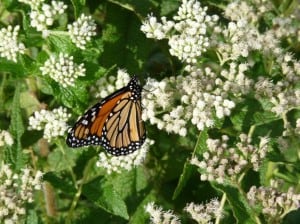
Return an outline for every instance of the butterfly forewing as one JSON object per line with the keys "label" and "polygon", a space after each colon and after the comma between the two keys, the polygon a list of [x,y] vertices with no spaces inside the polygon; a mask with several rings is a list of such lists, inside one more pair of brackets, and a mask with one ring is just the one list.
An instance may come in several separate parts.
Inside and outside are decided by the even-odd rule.
{"label": "butterfly forewing", "polygon": [[134,76],[127,86],[110,95],[89,109],[76,123],[73,128],[69,130],[68,136],[66,142],[71,147],[78,147],[90,145],[101,145],[110,153],[117,156],[131,153],[141,147],[145,140],[146,134],[144,124],[141,118],[142,109],[141,106],[141,88],[137,80]]}

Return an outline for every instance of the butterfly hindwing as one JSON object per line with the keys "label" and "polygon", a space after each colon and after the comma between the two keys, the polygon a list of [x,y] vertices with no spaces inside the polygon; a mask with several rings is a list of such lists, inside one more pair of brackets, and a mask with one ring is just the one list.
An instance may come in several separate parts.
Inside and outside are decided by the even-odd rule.
{"label": "butterfly hindwing", "polygon": [[93,135],[91,133],[91,129],[97,116],[96,116],[99,112],[100,111],[102,106],[101,103],[98,103],[95,105],[86,112],[76,123],[73,128],[69,130],[68,136],[66,142],[70,147],[80,147],[90,145],[100,145],[101,143],[101,136]]}

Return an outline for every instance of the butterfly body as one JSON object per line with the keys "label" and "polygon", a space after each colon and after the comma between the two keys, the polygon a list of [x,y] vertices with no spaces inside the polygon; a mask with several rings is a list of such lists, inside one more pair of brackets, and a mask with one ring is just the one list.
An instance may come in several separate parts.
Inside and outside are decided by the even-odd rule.
{"label": "butterfly body", "polygon": [[76,123],[73,128],[69,130],[66,142],[70,147],[79,147],[91,145],[100,145],[104,147],[107,152],[116,156],[129,154],[140,148],[146,139],[146,134],[144,124],[141,117],[142,110],[141,103],[141,91],[142,89],[136,77],[133,77],[128,84],[128,85],[118,90],[105,98],[85,112],[85,113]]}

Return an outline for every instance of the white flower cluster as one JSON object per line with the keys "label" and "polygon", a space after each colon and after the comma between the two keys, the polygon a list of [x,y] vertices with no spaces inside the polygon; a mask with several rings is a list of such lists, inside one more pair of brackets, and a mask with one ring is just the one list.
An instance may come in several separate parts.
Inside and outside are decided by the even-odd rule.
{"label": "white flower cluster", "polygon": [[152,224],[162,224],[166,223],[175,224],[179,224],[181,223],[179,219],[176,215],[173,214],[173,211],[170,210],[166,211],[162,211],[164,210],[160,207],[154,204],[154,202],[149,202],[145,207],[146,213],[147,211],[150,215],[150,219]]}
{"label": "white flower cluster", "polygon": [[248,93],[253,90],[253,83],[254,81],[252,79],[248,78],[245,72],[249,69],[250,65],[244,63],[238,64],[232,61],[229,65],[229,70],[225,69],[225,68],[221,70],[220,75],[226,79],[226,80],[222,81],[224,80],[218,78],[218,83],[220,86],[223,85],[223,89],[227,92],[229,92],[235,95],[236,96],[246,95]]}
{"label": "white flower cluster", "polygon": [[114,172],[117,173],[121,173],[124,169],[126,170],[130,170],[139,165],[143,162],[151,145],[154,144],[154,141],[147,138],[141,148],[137,150],[132,153],[125,156],[113,156],[104,152],[100,152],[99,156],[99,160],[97,161],[96,165],[105,169],[108,174],[110,174]]}
{"label": "white flower cluster", "polygon": [[[216,46],[218,55],[221,65],[230,60],[236,60],[240,57],[247,58],[252,50],[262,51],[266,56],[270,57],[270,54],[276,56],[282,52],[280,49],[280,37],[288,36],[297,33],[297,29],[288,30],[286,24],[289,24],[290,28],[292,23],[284,22],[283,23],[281,18],[274,18],[273,23],[274,29],[266,30],[264,34],[258,30],[260,17],[264,15],[268,11],[275,9],[270,2],[256,0],[251,5],[244,1],[235,1],[227,5],[223,15],[231,21],[225,26],[214,26],[214,33],[212,36],[212,45]],[[276,33],[281,32],[281,35]]]}
{"label": "white flower cluster", "polygon": [[286,193],[280,192],[275,188],[271,186],[272,187],[266,187],[260,186],[258,189],[256,186],[252,186],[247,194],[247,197],[251,205],[256,208],[260,207],[262,209],[262,213],[270,220],[274,222],[274,218],[278,219],[291,211],[299,208],[300,204],[300,194],[295,194],[293,189],[291,186]]}
{"label": "white flower cluster", "polygon": [[11,60],[15,62],[17,62],[17,53],[24,54],[25,48],[24,44],[22,43],[18,43],[17,40],[18,32],[20,28],[18,25],[14,27],[10,26],[9,26],[6,28],[2,28],[0,31],[0,57],[6,58],[7,60]]}
{"label": "white flower cluster", "polygon": [[83,14],[72,24],[69,24],[67,28],[72,41],[77,47],[81,49],[85,49],[85,47],[86,43],[90,41],[92,36],[95,36],[96,34],[96,25],[94,21],[91,16],[87,16]]}
{"label": "white flower cluster", "polygon": [[36,7],[35,5],[30,5],[35,7],[37,8],[32,8],[32,10],[30,13],[30,17],[31,21],[30,22],[31,26],[36,28],[38,32],[39,31],[43,31],[46,36],[47,32],[47,27],[48,27],[52,26],[54,22],[56,17],[64,13],[67,7],[63,2],[57,1],[51,1],[51,5],[43,3],[40,0],[40,4]]}
{"label": "white flower cluster", "polygon": [[275,37],[279,39],[285,37],[291,36],[295,36],[296,33],[300,31],[300,30],[299,26],[297,26],[293,25],[294,21],[292,21],[298,18],[293,17],[293,15],[289,16],[291,17],[275,17],[272,22],[274,27],[276,27],[277,28],[273,30],[274,34]]}
{"label": "white flower cluster", "polygon": [[162,23],[157,22],[157,19],[151,15],[149,16],[147,20],[143,22],[141,29],[146,35],[149,38],[161,39],[166,38],[169,40],[170,54],[175,56],[179,58],[179,60],[184,61],[188,63],[196,63],[198,58],[202,53],[206,51],[210,44],[209,37],[209,29],[212,29],[218,20],[220,18],[216,15],[211,16],[206,14],[207,7],[202,8],[198,1],[192,0],[182,0],[182,4],[179,9],[177,13],[173,18],[174,21],[167,21],[165,17],[162,17]]}
{"label": "white flower cluster", "polygon": [[127,85],[130,80],[130,76],[126,71],[119,69],[117,72],[117,77],[115,76],[110,76],[107,78],[106,76],[102,77],[98,80],[97,81],[95,85],[91,87],[91,91],[95,97],[96,98],[103,98],[114,92],[119,89]]}
{"label": "white flower cluster", "polygon": [[12,137],[10,133],[7,131],[3,130],[1,131],[0,129],[0,147],[7,145],[9,146],[13,145],[14,142]]}
{"label": "white flower cluster", "polygon": [[[300,105],[299,97],[300,93],[296,86],[300,78],[300,64],[298,60],[294,59],[290,53],[283,53],[286,51],[280,47],[281,38],[288,37],[295,38],[300,26],[294,26],[297,16],[293,15],[292,13],[290,17],[276,17],[272,20],[274,28],[266,30],[264,33],[259,31],[259,20],[265,13],[275,9],[270,2],[265,1],[255,0],[251,5],[243,1],[235,1],[229,4],[225,10],[225,17],[231,20],[226,27],[215,27],[212,45],[217,46],[218,55],[221,65],[230,60],[238,60],[239,57],[247,58],[249,63],[245,71],[247,71],[254,64],[252,60],[249,56],[250,52],[254,50],[262,52],[262,56],[266,58],[266,62],[270,58],[274,58],[272,66],[266,70],[270,73],[270,77],[260,74],[254,86],[255,90],[255,96],[258,100],[269,101],[274,105],[270,110],[279,116]],[[239,82],[241,87],[245,89],[244,93],[252,89],[254,82],[244,75],[238,78],[243,78]],[[232,85],[227,85],[226,89],[230,88],[232,90],[240,85],[235,85],[233,79]],[[220,74],[227,79],[231,72],[227,74],[223,70]],[[281,74],[281,78],[275,81],[270,78],[278,75]],[[223,42],[220,41],[220,33],[222,36]],[[236,68],[240,65],[235,65]]]}
{"label": "white flower cluster", "polygon": [[33,116],[29,117],[29,130],[44,130],[44,135],[42,136],[50,142],[52,138],[54,138],[60,136],[64,136],[65,133],[68,128],[67,121],[71,116],[72,115],[67,113],[67,109],[62,107],[58,107],[60,108],[55,109],[52,111],[43,110],[39,111],[36,111]]}
{"label": "white flower cluster", "polygon": [[60,53],[58,57],[57,57],[53,55],[45,62],[43,67],[40,67],[40,71],[41,70],[43,75],[48,75],[53,79],[59,83],[65,88],[69,86],[75,86],[75,81],[78,77],[83,76],[85,76],[85,71],[86,71],[83,64],[82,63],[78,65],[78,64],[74,63],[73,58],[73,56],[70,56],[66,54]]}
{"label": "white flower cluster", "polygon": [[42,175],[43,175],[41,171],[37,171],[35,176],[31,170],[27,168],[23,169],[21,173],[15,173],[10,169],[9,165],[1,163],[0,168],[0,187],[1,191],[0,204],[0,217],[1,223],[19,223],[26,213],[25,204],[33,202],[33,195],[35,190],[41,190],[42,185],[41,184]]}
{"label": "white flower cluster", "polygon": [[183,209],[188,212],[195,221],[200,224],[201,223],[205,224],[208,223],[213,223],[213,220],[219,218],[221,218],[223,214],[222,215],[222,210],[220,206],[220,202],[215,198],[216,199],[213,199],[209,202],[205,204],[196,204],[192,202],[192,203],[187,204],[187,206]]}
{"label": "white flower cluster", "polygon": [[217,139],[207,139],[206,143],[209,150],[203,153],[203,160],[199,161],[197,157],[193,157],[191,160],[191,164],[198,166],[201,170],[200,178],[204,181],[217,181],[218,183],[222,183],[228,178],[235,179],[243,172],[245,168],[251,166],[256,172],[260,166],[262,161],[265,157],[268,149],[268,145],[269,139],[265,137],[262,137],[258,146],[256,147],[250,144],[252,140],[246,135],[241,133],[240,138],[240,142],[236,143],[236,147],[228,147],[227,143],[229,139],[227,135],[223,135],[221,140]]}
{"label": "white flower cluster", "polygon": [[290,110],[299,106],[300,104],[300,90],[296,87],[298,82],[300,81],[300,62],[294,58],[290,53],[285,53],[277,57],[276,64],[277,67],[280,67],[281,71],[282,79],[275,82],[266,77],[260,77],[255,86],[255,97],[260,100],[261,99],[265,100],[268,99],[273,105],[271,111],[275,113],[279,116],[286,113]]}
{"label": "white flower cluster", "polygon": [[232,19],[230,20],[237,21],[242,19],[246,19],[249,23],[256,23],[265,12],[269,11],[274,9],[274,8],[271,2],[263,0],[251,0],[250,3],[249,3],[245,1],[233,1],[226,6],[224,13],[226,17]]}
{"label": "white flower cluster", "polygon": [[[164,129],[168,132],[173,132],[182,136],[187,135],[187,125],[190,120],[200,131],[207,127],[212,127],[214,124],[214,120],[216,117],[220,119],[231,114],[231,110],[235,107],[235,103],[227,98],[227,94],[222,89],[223,81],[217,77],[217,75],[208,68],[205,68],[204,71],[193,66],[189,66],[185,69],[190,71],[190,75],[185,77],[181,76],[166,78],[159,82],[150,78],[144,88],[148,90],[143,92],[143,96],[142,103],[147,110],[144,110],[143,117],[144,120],[149,120],[151,124],[156,124],[159,129]],[[177,102],[181,102],[180,106]],[[169,113],[164,112],[169,111]]]}
{"label": "white flower cluster", "polygon": [[[249,24],[246,19],[242,19],[237,21],[232,21],[228,23],[227,27],[220,27],[215,29],[216,35],[213,41],[217,48],[218,57],[222,66],[226,62],[230,60],[236,60],[240,57],[247,58],[252,50],[262,50],[263,40],[260,36],[258,29]],[[218,40],[221,33],[224,38],[224,42]]]}

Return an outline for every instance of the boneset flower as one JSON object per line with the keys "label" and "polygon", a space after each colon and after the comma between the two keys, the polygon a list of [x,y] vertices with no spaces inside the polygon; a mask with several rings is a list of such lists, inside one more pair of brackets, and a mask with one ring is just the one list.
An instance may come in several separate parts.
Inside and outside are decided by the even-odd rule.
{"label": "boneset flower", "polygon": [[18,43],[17,40],[18,32],[20,28],[20,26],[14,26],[16,27],[9,26],[6,28],[2,28],[0,31],[0,57],[4,57],[5,58],[8,60],[13,60],[11,61],[17,62],[17,54],[24,54],[25,48],[24,44],[22,43]]}
{"label": "boneset flower", "polygon": [[[142,101],[143,105],[148,109],[144,110],[143,117],[144,120],[149,120],[151,124],[155,124],[158,128],[184,136],[187,134],[187,125],[189,121],[199,129],[197,130],[202,130],[206,127],[213,127],[215,117],[222,118],[231,114],[231,110],[235,107],[235,103],[227,98],[226,93],[221,93],[221,83],[216,83],[215,81],[218,76],[208,68],[205,68],[204,71],[193,66],[190,66],[186,68],[190,73],[190,75],[185,77],[181,76],[166,78],[159,82],[149,78],[144,88],[151,91],[144,91]],[[182,103],[178,105],[178,101]]]}
{"label": "boneset flower", "polygon": [[192,202],[187,204],[185,208],[183,209],[187,212],[188,212],[195,221],[200,224],[213,223],[213,221],[214,219],[222,217],[222,211],[220,203],[217,199],[212,199],[211,201],[205,204],[196,204]]}
{"label": "boneset flower", "polygon": [[71,25],[69,23],[68,28],[68,32],[72,40],[72,41],[78,48],[85,49],[85,47],[86,43],[90,41],[92,36],[95,36],[96,34],[95,29],[96,31],[96,25],[91,16],[87,16],[83,14]]}
{"label": "boneset flower", "polygon": [[211,29],[218,20],[218,16],[216,15],[211,16],[206,13],[208,7],[201,7],[199,2],[193,0],[187,1],[188,0],[183,0],[177,14],[173,17],[173,21],[169,21],[164,17],[161,18],[161,24],[153,15],[149,15],[147,19],[143,23],[141,30],[145,33],[148,38],[162,39],[167,38],[169,41],[170,50],[170,54],[174,55],[180,60],[184,61],[188,63],[196,63],[198,58],[209,46],[208,30]]}
{"label": "boneset flower", "polygon": [[207,139],[206,144],[207,142],[208,151],[203,154],[203,160],[201,161],[196,157],[191,158],[191,164],[198,166],[201,170],[201,174],[200,177],[203,181],[207,180],[211,181],[213,180],[219,183],[223,183],[225,180],[227,178],[235,180],[243,172],[245,168],[250,166],[257,171],[266,155],[268,148],[268,138],[262,137],[259,145],[255,147],[255,146],[251,144],[251,140],[244,134],[240,134],[240,142],[236,142],[235,147],[229,147],[227,143],[229,139],[226,135],[222,136],[222,139]]}
{"label": "boneset flower", "polygon": [[170,210],[166,211],[162,211],[164,210],[160,207],[154,204],[154,202],[149,202],[145,207],[146,212],[148,212],[150,216],[151,223],[154,224],[170,223],[171,224],[179,224],[181,223],[179,219],[176,215],[173,214],[173,211]]}
{"label": "boneset flower", "polygon": [[60,53],[58,57],[57,57],[53,55],[44,63],[44,66],[40,67],[40,71],[41,70],[43,75],[48,75],[53,79],[59,83],[64,87],[73,86],[75,86],[75,81],[78,77],[83,76],[85,76],[85,71],[86,71],[83,64],[82,63],[78,65],[78,64],[74,63],[73,58],[73,56],[70,56],[66,54]]}
{"label": "boneset flower", "polygon": [[300,202],[300,194],[295,194],[293,188],[289,188],[286,193],[280,192],[274,187],[265,187],[261,186],[261,187],[252,186],[248,192],[247,197],[251,205],[256,208],[260,208],[259,210],[264,214],[266,219],[270,221],[278,221],[282,220],[284,215],[291,211],[299,208]]}
{"label": "boneset flower", "polygon": [[37,31],[41,31],[45,34],[47,34],[48,28],[48,27],[52,26],[57,16],[58,16],[64,13],[67,7],[63,2],[57,1],[51,1],[51,5],[39,2],[41,3],[38,6],[30,4],[30,5],[34,7],[30,13],[30,17],[31,21],[30,22],[31,26],[37,29]]}
{"label": "boneset flower", "polygon": [[68,128],[67,121],[71,116],[71,114],[68,114],[66,108],[60,107],[51,111],[44,110],[38,111],[36,111],[33,116],[29,117],[29,130],[44,130],[44,135],[42,136],[50,142],[52,138],[54,138],[60,136],[64,136],[65,133]]}
{"label": "boneset flower", "polygon": [[35,190],[41,190],[42,185],[42,172],[38,171],[34,174],[32,170],[28,168],[23,169],[20,173],[14,173],[12,169],[6,164],[2,163],[0,166],[0,187],[1,191],[0,204],[0,220],[4,223],[19,223],[26,214],[26,204],[33,202],[34,198],[33,198]]}
{"label": "boneset flower", "polygon": [[3,146],[7,145],[9,146],[13,145],[13,141],[14,142],[12,137],[10,133],[9,132],[4,130],[0,130],[0,147]]}

